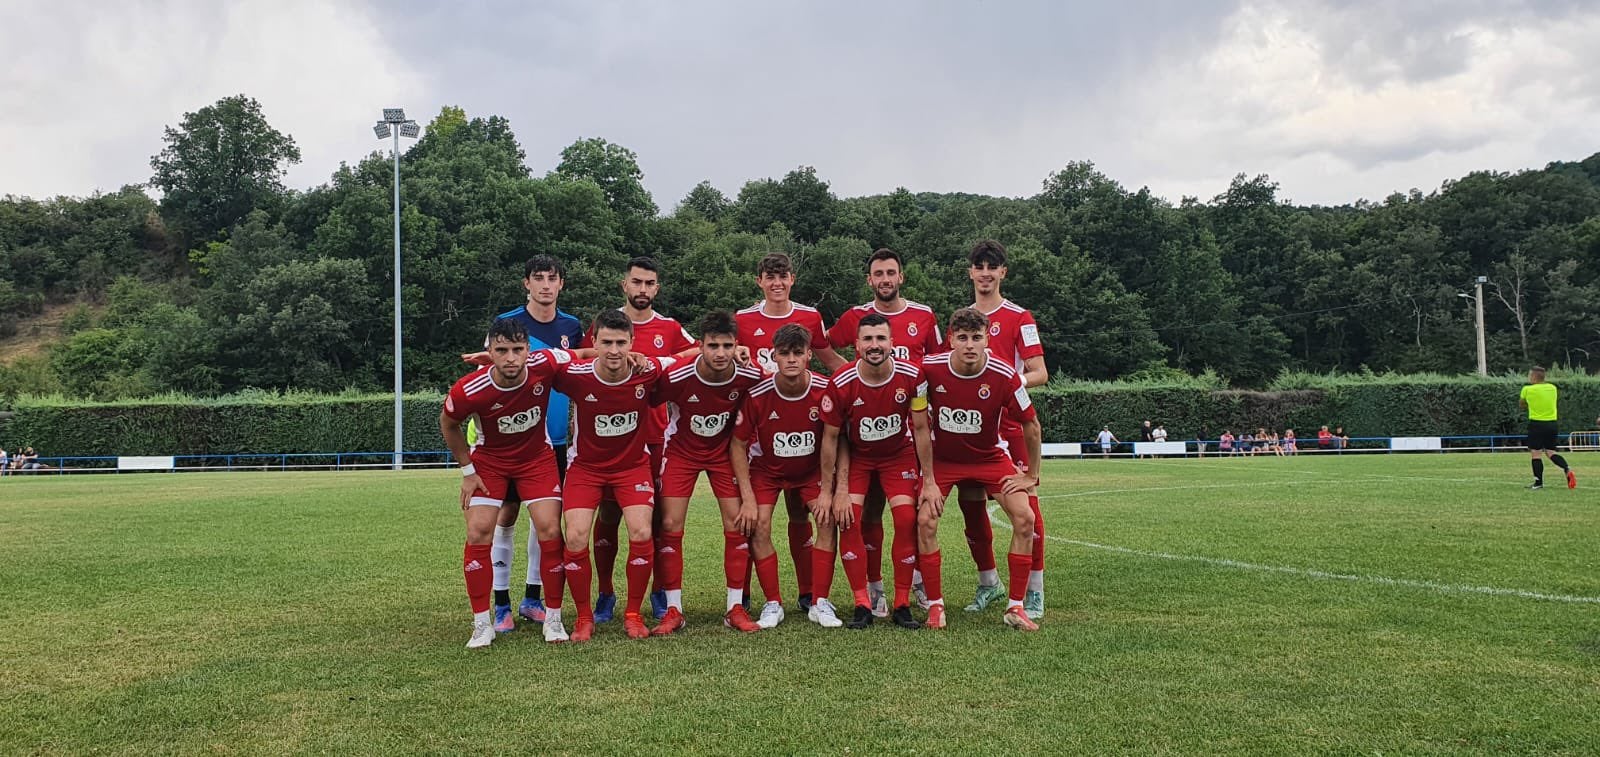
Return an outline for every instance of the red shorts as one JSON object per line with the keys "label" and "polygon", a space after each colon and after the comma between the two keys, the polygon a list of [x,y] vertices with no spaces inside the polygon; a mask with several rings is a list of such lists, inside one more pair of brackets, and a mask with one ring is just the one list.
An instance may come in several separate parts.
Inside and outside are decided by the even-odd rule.
{"label": "red shorts", "polygon": [[469,500],[469,506],[488,506],[499,507],[506,499],[508,492],[514,487],[519,501],[524,504],[545,499],[561,500],[562,496],[560,482],[553,453],[548,451],[533,460],[511,467],[497,461],[474,459],[474,467],[483,484],[482,489]]}
{"label": "red shorts", "polygon": [[886,501],[891,501],[897,497],[907,497],[914,505],[921,485],[921,477],[918,462],[914,450],[907,450],[902,454],[892,458],[881,460],[854,458],[850,460],[849,481],[849,491],[852,496],[866,496],[872,488],[871,484],[876,480]]}
{"label": "red shorts", "polygon": [[730,461],[726,456],[715,462],[695,461],[669,455],[661,465],[660,488],[662,497],[683,498],[692,497],[699,474],[704,471],[708,479],[714,496],[719,499],[739,499],[739,490]]}
{"label": "red shorts", "polygon": [[789,490],[798,490],[803,501],[808,503],[817,500],[821,493],[819,476],[800,480],[787,480],[765,476],[758,472],[751,472],[751,482],[756,498],[757,505],[775,505],[780,502],[782,492]]}
{"label": "red shorts", "polygon": [[643,464],[618,472],[597,471],[582,465],[569,466],[564,484],[563,510],[596,509],[602,500],[613,501],[623,508],[638,506],[653,506],[655,489],[648,466]]}
{"label": "red shorts", "polygon": [[960,484],[981,486],[990,497],[998,497],[1002,490],[1003,479],[1019,472],[1016,464],[1003,454],[997,454],[985,460],[972,462],[935,461],[934,467],[936,484],[942,496],[947,496],[951,489]]}
{"label": "red shorts", "polygon": [[1028,464],[1028,456],[1026,444],[1021,425],[1012,426],[1008,424],[1001,429],[1001,442],[1011,460],[1021,469],[1026,471]]}

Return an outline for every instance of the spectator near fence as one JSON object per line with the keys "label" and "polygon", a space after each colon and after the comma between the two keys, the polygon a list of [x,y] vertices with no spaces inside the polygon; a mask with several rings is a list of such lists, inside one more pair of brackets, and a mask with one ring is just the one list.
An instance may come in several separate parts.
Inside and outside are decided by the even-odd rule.
{"label": "spectator near fence", "polygon": [[1223,455],[1230,455],[1235,453],[1235,439],[1230,430],[1225,429],[1219,440],[1219,453]]}
{"label": "spectator near fence", "polygon": [[1285,455],[1292,456],[1297,454],[1297,439],[1293,429],[1287,429],[1283,438],[1283,451]]}
{"label": "spectator near fence", "polygon": [[1348,448],[1350,440],[1348,435],[1342,426],[1337,426],[1333,434],[1333,441],[1335,450],[1342,451]]}
{"label": "spectator near fence", "polygon": [[1107,457],[1112,449],[1113,445],[1120,442],[1110,430],[1108,426],[1104,426],[1097,436],[1097,440],[1103,457]]}
{"label": "spectator near fence", "polygon": [[0,476],[4,476],[6,474],[9,463],[9,456],[7,452],[4,448],[0,448]]}
{"label": "spectator near fence", "polygon": [[1151,441],[1161,443],[1167,442],[1168,437],[1168,433],[1164,427],[1164,424],[1158,424],[1151,433]]}
{"label": "spectator near fence", "polygon": [[1322,425],[1319,430],[1317,435],[1318,443],[1318,449],[1325,452],[1331,450],[1333,443],[1333,434],[1329,431],[1328,426]]}

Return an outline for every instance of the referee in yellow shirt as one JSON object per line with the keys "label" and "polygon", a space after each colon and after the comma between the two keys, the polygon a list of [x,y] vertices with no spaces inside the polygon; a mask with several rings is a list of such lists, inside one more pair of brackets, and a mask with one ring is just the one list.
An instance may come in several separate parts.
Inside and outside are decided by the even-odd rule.
{"label": "referee in yellow shirt", "polygon": [[1564,472],[1569,489],[1576,489],[1576,477],[1566,461],[1557,451],[1558,430],[1557,426],[1558,414],[1557,410],[1558,392],[1554,385],[1546,382],[1546,368],[1535,366],[1529,372],[1529,384],[1521,388],[1519,405],[1528,412],[1527,446],[1530,452],[1534,480],[1529,488],[1535,490],[1543,489],[1544,460],[1540,457],[1548,458]]}

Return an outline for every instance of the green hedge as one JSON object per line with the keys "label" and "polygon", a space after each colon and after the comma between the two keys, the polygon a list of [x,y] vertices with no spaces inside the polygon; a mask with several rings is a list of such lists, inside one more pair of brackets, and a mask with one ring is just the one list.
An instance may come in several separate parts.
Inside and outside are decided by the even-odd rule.
{"label": "green hedge", "polygon": [[[1313,386],[1273,391],[1243,391],[1182,387],[1120,387],[1104,384],[1053,384],[1033,390],[1048,441],[1087,441],[1107,423],[1121,439],[1128,440],[1143,419],[1165,424],[1172,439],[1189,439],[1204,426],[1214,438],[1225,430],[1294,428],[1302,438],[1313,437],[1320,425],[1343,426],[1350,436],[1438,436],[1522,433],[1526,417],[1518,408],[1518,392],[1524,380],[1510,377],[1481,379],[1437,376],[1322,378]],[[1566,376],[1553,379],[1559,389],[1563,431],[1591,427],[1600,411],[1600,376]]]}
{"label": "green hedge", "polygon": [[[1278,391],[1232,391],[1197,386],[1140,386],[1058,383],[1033,390],[1048,441],[1087,441],[1106,423],[1123,439],[1131,438],[1143,418],[1166,424],[1172,439],[1188,439],[1204,425],[1214,437],[1226,429],[1295,428],[1302,437],[1313,437],[1319,425],[1343,425],[1351,436],[1515,434],[1525,425],[1516,403],[1521,380],[1512,377],[1481,379],[1425,376],[1321,378]],[[30,445],[48,456],[348,452],[389,450],[392,445],[392,397],[388,395],[323,395],[254,393],[214,399],[170,398],[108,403],[73,402],[59,398],[20,398],[11,421],[0,428],[0,447]],[[1563,376],[1553,380],[1561,390],[1562,430],[1589,428],[1600,413],[1600,377]],[[436,422],[442,395],[407,395],[405,410],[405,446],[414,451],[443,449]]]}

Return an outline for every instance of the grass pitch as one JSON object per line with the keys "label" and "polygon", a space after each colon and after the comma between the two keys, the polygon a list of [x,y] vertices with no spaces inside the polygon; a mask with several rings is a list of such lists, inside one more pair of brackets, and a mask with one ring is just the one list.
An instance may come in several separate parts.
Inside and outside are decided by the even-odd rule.
{"label": "grass pitch", "polygon": [[[575,753],[1308,752],[1597,752],[1600,734],[1600,455],[1571,455],[1588,488],[1526,492],[1527,458],[1508,454],[1178,461],[1058,461],[1046,465],[1043,506],[1049,532],[1048,615],[1037,635],[1003,629],[996,608],[977,617],[961,612],[975,578],[954,511],[944,528],[951,629],[908,633],[883,622],[865,632],[819,629],[795,612],[781,628],[745,637],[721,628],[720,530],[709,498],[697,499],[686,531],[688,630],[676,638],[628,641],[614,622],[589,644],[547,647],[529,625],[476,652],[462,648],[470,629],[459,565],[462,530],[454,472],[210,474],[1,478],[0,490],[0,752],[512,752]],[[522,576],[522,521],[514,580]],[[793,580],[782,547],[787,596]]]}

